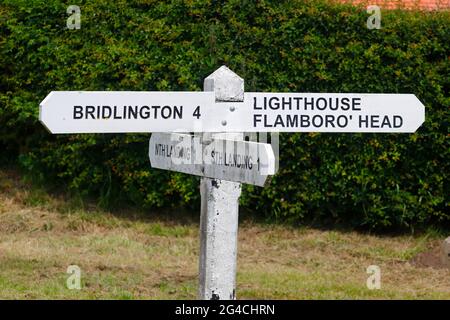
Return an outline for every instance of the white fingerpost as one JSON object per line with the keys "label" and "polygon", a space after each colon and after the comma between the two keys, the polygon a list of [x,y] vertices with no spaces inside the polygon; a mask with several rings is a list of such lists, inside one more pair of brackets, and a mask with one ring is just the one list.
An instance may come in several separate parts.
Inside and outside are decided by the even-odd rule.
{"label": "white fingerpost", "polygon": [[[199,274],[199,298],[206,300],[234,300],[236,296],[237,239],[238,227],[238,203],[241,192],[241,184],[234,182],[216,179],[202,178],[200,187],[201,191],[200,245]],[[204,80],[204,91],[214,91],[215,99],[220,109],[220,102],[228,102],[223,106],[230,109],[220,124],[225,128],[227,124],[227,118],[232,116],[234,109],[229,102],[242,102],[244,98],[244,80],[225,66],[222,66]],[[209,138],[243,140],[243,133],[214,133],[204,135],[203,143],[208,144]]]}

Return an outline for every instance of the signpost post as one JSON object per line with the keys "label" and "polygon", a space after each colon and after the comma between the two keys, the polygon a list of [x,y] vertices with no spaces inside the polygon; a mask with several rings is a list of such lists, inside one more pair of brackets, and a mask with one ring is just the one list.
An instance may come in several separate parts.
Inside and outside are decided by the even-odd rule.
{"label": "signpost post", "polygon": [[[201,195],[200,238],[199,283],[199,298],[207,300],[234,300],[236,296],[237,246],[239,198],[241,193],[241,184],[237,182],[207,178],[202,178],[200,187]],[[227,106],[226,102],[241,102],[244,98],[244,80],[226,67],[221,67],[210,75],[204,80],[204,91],[214,92],[214,97],[218,110],[228,107],[231,112],[233,106]],[[211,139],[224,139],[243,140],[243,133],[238,132],[229,134],[223,133],[218,133],[211,135]],[[222,127],[226,126],[228,119],[222,121]],[[204,142],[208,139],[208,135],[203,135]],[[225,104],[222,108],[220,103]]]}
{"label": "signpost post", "polygon": [[[201,176],[201,191],[199,297],[203,299],[236,299],[236,272],[238,213],[238,201],[241,191],[241,182],[263,186],[268,176],[275,173],[275,156],[269,144],[242,141],[244,132],[415,132],[425,120],[425,107],[413,94],[310,93],[244,93],[244,80],[223,65],[204,80],[204,92],[58,91],[51,92],[40,104],[40,120],[51,133],[111,133],[154,132],[149,142],[149,156],[152,167]],[[203,136],[187,134],[182,132],[201,132]]]}

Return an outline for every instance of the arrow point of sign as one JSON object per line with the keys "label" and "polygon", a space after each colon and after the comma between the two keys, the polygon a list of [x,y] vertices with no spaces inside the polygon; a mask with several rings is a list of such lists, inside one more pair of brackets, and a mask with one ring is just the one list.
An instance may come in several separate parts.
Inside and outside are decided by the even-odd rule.
{"label": "arrow point of sign", "polygon": [[156,133],[152,133],[150,138],[149,141],[149,157],[150,163],[152,167],[155,166],[155,161],[153,157],[153,152],[152,154],[153,148],[151,147],[157,143],[155,142],[159,139],[162,139],[162,135],[160,133],[154,132]]}
{"label": "arrow point of sign", "polygon": [[271,145],[269,144],[260,144],[264,147],[265,151],[266,152],[262,153],[267,155],[267,166],[262,167],[261,174],[264,175],[274,175],[275,173],[275,156]]}
{"label": "arrow point of sign", "polygon": [[418,117],[417,125],[414,130],[415,133],[424,122],[425,120],[425,105],[418,99],[416,95],[412,94],[410,95],[412,95],[416,105],[419,110]]}
{"label": "arrow point of sign", "polygon": [[39,120],[42,124],[49,132],[53,134],[54,133],[46,123],[44,115],[44,108],[47,104],[48,106],[48,102],[51,98],[53,94],[54,96],[54,91],[51,91],[41,102],[39,105]]}

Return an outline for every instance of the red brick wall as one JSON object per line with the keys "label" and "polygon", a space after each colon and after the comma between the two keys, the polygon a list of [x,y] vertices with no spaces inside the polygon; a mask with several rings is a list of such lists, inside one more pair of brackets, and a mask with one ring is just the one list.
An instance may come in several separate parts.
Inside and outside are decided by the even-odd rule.
{"label": "red brick wall", "polygon": [[366,7],[369,5],[378,5],[382,9],[393,9],[398,8],[407,9],[430,10],[446,10],[450,9],[450,0],[337,0],[341,2],[352,3],[357,5],[361,5]]}

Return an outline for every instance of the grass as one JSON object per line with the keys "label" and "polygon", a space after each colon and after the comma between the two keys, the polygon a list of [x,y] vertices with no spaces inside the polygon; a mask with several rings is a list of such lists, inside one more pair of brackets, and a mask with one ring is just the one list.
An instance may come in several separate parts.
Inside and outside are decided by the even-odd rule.
{"label": "grass", "polygon": [[[76,205],[63,197],[53,195],[24,183],[11,172],[0,171],[0,299],[195,299],[197,291],[199,243],[198,236],[198,219],[179,219],[147,212],[104,212],[94,206]],[[420,235],[380,236],[360,233],[262,224],[246,220],[240,222],[237,286],[237,296],[242,299],[450,299],[450,270],[419,267],[411,262],[415,256],[436,246],[442,239],[442,235],[432,232]],[[381,269],[381,290],[369,290],[366,286],[367,275],[366,268],[370,265],[378,265]],[[81,290],[67,289],[66,280],[70,275],[65,272],[70,264],[81,267]]]}

